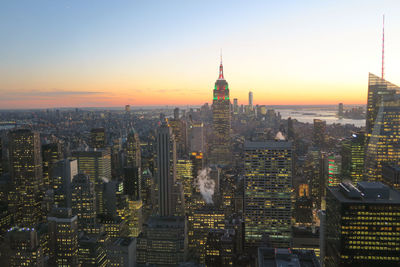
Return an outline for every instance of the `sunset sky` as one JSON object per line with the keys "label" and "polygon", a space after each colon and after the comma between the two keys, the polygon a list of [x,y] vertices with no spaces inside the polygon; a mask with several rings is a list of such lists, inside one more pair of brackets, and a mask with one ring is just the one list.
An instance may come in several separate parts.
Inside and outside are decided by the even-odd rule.
{"label": "sunset sky", "polygon": [[247,103],[248,90],[254,91],[254,104],[278,105],[303,104],[366,104],[368,71],[380,75],[381,57],[382,15],[385,14],[385,79],[400,85],[400,1],[337,0],[295,1],[276,1],[162,0],[123,1],[113,0],[1,0],[0,7],[0,109],[17,108],[90,107],[164,105],[199,105],[212,100],[212,91],[218,72],[220,52],[222,47],[225,79],[229,82],[231,99],[238,98],[241,104]]}

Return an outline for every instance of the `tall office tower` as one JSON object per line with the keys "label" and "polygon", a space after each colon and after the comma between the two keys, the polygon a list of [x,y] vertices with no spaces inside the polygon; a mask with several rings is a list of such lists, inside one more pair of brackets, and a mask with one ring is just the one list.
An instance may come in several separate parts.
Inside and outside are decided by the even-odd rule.
{"label": "tall office tower", "polygon": [[188,227],[189,229],[188,234],[190,255],[192,259],[199,263],[204,264],[206,255],[206,248],[205,246],[207,239],[208,234],[211,229],[225,229],[225,219],[224,212],[211,204],[209,204],[204,206],[199,209],[194,210],[193,213],[188,216]]}
{"label": "tall office tower", "polygon": [[192,122],[189,127],[189,134],[188,132],[189,140],[190,152],[205,152],[205,141],[204,124],[201,122]]}
{"label": "tall office tower", "polygon": [[89,144],[91,148],[101,149],[106,147],[106,138],[105,129],[103,128],[93,128],[92,130],[91,128]]}
{"label": "tall office tower", "polygon": [[324,186],[336,186],[340,184],[341,180],[341,169],[342,159],[341,155],[336,154],[334,153],[330,153],[325,159],[325,165],[327,165],[327,168],[325,168],[327,177],[326,182],[328,183]]}
{"label": "tall office tower", "polygon": [[211,229],[208,234],[206,244],[205,243],[206,249],[206,255],[205,262],[206,266],[211,266],[215,267],[220,266],[235,266],[236,250],[236,243],[235,245],[236,238],[234,229],[226,230],[221,230]]}
{"label": "tall office tower", "polygon": [[46,189],[52,188],[50,175],[51,171],[52,166],[53,167],[54,163],[63,158],[63,154],[62,150],[61,143],[57,142],[55,143],[51,143],[42,145],[42,159],[43,169],[43,182]]}
{"label": "tall office tower", "polygon": [[292,203],[291,195],[293,166],[292,157],[292,143],[289,141],[280,141],[252,142],[246,141],[244,145],[245,161],[245,176],[244,215],[246,228],[245,231],[245,243],[248,248],[258,246],[263,238],[269,238],[270,244],[275,247],[290,247],[292,234],[291,233]]}
{"label": "tall office tower", "polygon": [[141,154],[140,141],[138,133],[134,130],[131,130],[127,137],[126,146],[126,166],[129,167],[135,167],[140,168],[141,166]]}
{"label": "tall office tower", "polygon": [[249,105],[250,109],[253,109],[253,92],[249,91]]}
{"label": "tall office tower", "polygon": [[238,100],[237,98],[234,98],[233,103],[233,112],[234,114],[238,114],[239,113],[239,109]]}
{"label": "tall office tower", "polygon": [[55,207],[47,218],[48,222],[49,232],[49,243],[50,251],[51,255],[49,260],[52,264],[52,266],[78,266],[78,219],[77,215],[73,215],[71,208],[59,208]]}
{"label": "tall office tower", "polygon": [[123,180],[124,194],[128,196],[130,200],[140,200],[141,198],[141,187],[142,189],[141,181],[142,183],[141,178],[140,168],[134,167],[125,167],[124,170],[124,176]]}
{"label": "tall office tower", "polygon": [[321,149],[322,148],[325,146],[326,130],[326,121],[323,121],[319,119],[314,119],[313,132],[313,141],[314,145]]}
{"label": "tall office tower", "polygon": [[339,118],[343,118],[344,114],[344,108],[343,103],[339,103],[338,106],[338,116]]}
{"label": "tall office tower", "polygon": [[5,238],[1,257],[0,255],[1,263],[0,261],[1,266],[7,266],[14,267],[27,266],[44,267],[43,247],[41,247],[37,232],[34,228],[24,228],[12,227],[7,233]]}
{"label": "tall office tower", "polygon": [[103,181],[111,181],[111,156],[109,150],[91,150],[89,151],[76,151],[72,153],[72,156],[78,160],[78,169],[79,173],[83,173],[88,175],[91,182],[95,185],[96,197],[96,209],[98,214],[104,213],[103,192]]}
{"label": "tall office tower", "polygon": [[352,136],[344,140],[341,145],[342,167],[342,177],[345,179],[350,179],[354,184],[363,180],[364,171],[365,147],[365,132],[359,132],[357,133],[353,133]]}
{"label": "tall office tower", "polygon": [[153,216],[145,223],[143,233],[141,233],[137,239],[137,262],[138,266],[176,266],[180,263],[185,262],[187,257],[187,226],[185,217],[165,216]]}
{"label": "tall office tower", "polygon": [[182,157],[187,155],[187,143],[188,137],[187,126],[185,121],[179,118],[179,108],[175,108],[174,113],[174,118],[170,120],[169,119],[169,124],[175,137],[176,147],[178,157]]}
{"label": "tall office tower", "polygon": [[366,172],[368,180],[373,181],[382,181],[382,166],[388,164],[393,164],[398,165],[400,162],[400,148],[399,144],[400,134],[400,128],[398,127],[400,116],[400,95],[390,95],[383,97],[374,124],[373,132],[369,136],[369,140],[366,152]]}
{"label": "tall office tower", "polygon": [[14,212],[14,220],[15,224],[20,226],[31,227],[37,224],[42,219],[40,199],[41,197],[41,189],[43,185],[41,153],[40,152],[40,140],[39,133],[29,130],[20,129],[9,132],[9,157],[11,177],[14,185],[13,199],[11,204]]}
{"label": "tall office tower", "polygon": [[157,164],[157,176],[158,188],[159,199],[158,197],[159,205],[159,214],[162,216],[168,216],[173,215],[174,211],[172,196],[173,186],[175,181],[176,171],[175,169],[176,165],[176,148],[174,136],[171,128],[165,120],[157,131],[156,151],[157,155],[156,166]]}
{"label": "tall office tower", "polygon": [[223,74],[223,70],[222,59],[221,61],[219,73],[219,77],[215,84],[213,95],[212,114],[213,112],[213,134],[211,143],[210,160],[212,164],[228,165],[231,161],[231,140],[230,136],[231,126],[231,117],[230,108],[229,89],[228,84],[225,79]]}
{"label": "tall office tower", "polygon": [[89,233],[93,233],[96,228],[96,198],[94,184],[92,183],[87,175],[80,173],[82,174],[75,175],[72,181],[71,189],[72,193],[72,211],[74,215],[77,215],[78,219],[78,229]]}
{"label": "tall office tower", "polygon": [[71,183],[74,176],[78,174],[78,164],[77,160],[68,159],[64,159],[53,163],[53,167],[51,168],[50,177],[52,188],[54,192],[54,204],[60,207],[71,207]]}
{"label": "tall office tower", "polygon": [[185,214],[188,214],[192,209],[192,202],[191,200],[194,189],[193,165],[193,164],[192,160],[186,159],[179,159],[177,160],[176,169],[176,181],[181,183],[183,188],[183,192],[185,201]]}
{"label": "tall office tower", "polygon": [[319,149],[314,147],[309,150],[307,154],[304,169],[304,173],[308,183],[310,187],[310,195],[315,205],[318,209],[321,208],[321,204],[325,183],[323,177],[324,166],[323,161],[324,156],[321,153]]}
{"label": "tall office tower", "polygon": [[367,136],[371,135],[374,128],[375,122],[377,118],[379,108],[380,108],[383,98],[383,96],[388,95],[393,95],[400,92],[400,87],[389,82],[380,77],[373,74],[369,72],[368,87],[367,113],[366,118],[366,132]]}
{"label": "tall office tower", "polygon": [[142,176],[141,198],[143,202],[143,206],[142,210],[143,214],[143,221],[147,221],[147,220],[151,214],[152,215],[157,206],[155,187],[155,183],[153,175],[149,170],[150,169],[147,169],[143,171]]}
{"label": "tall office tower", "polygon": [[379,182],[359,182],[357,187],[349,183],[348,184],[342,183],[337,187],[331,187],[327,189],[326,230],[326,254],[325,267],[340,266],[397,266],[400,261],[400,235],[399,231],[400,219],[400,192],[386,186]]}

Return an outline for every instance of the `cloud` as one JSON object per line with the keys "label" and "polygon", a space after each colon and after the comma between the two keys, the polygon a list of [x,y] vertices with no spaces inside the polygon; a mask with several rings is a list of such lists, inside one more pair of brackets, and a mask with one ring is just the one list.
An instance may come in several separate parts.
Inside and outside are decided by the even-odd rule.
{"label": "cloud", "polygon": [[55,89],[53,90],[34,90],[23,92],[15,92],[12,94],[18,94],[32,96],[56,96],[75,95],[86,95],[101,94],[104,92],[90,91],[75,91],[59,90]]}

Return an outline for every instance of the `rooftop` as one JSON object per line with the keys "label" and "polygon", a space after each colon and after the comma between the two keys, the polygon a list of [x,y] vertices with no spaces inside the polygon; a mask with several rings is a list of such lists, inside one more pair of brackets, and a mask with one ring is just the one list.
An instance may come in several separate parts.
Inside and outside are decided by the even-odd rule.
{"label": "rooftop", "polygon": [[273,148],[282,149],[291,149],[292,147],[292,142],[290,141],[282,141],[276,140],[278,141],[272,140],[270,141],[259,142],[245,141],[244,146],[245,149],[251,149],[264,148],[269,149]]}
{"label": "rooftop", "polygon": [[258,265],[256,266],[263,267],[277,267],[275,266],[284,267],[319,267],[320,265],[315,255],[314,251],[310,250],[293,250],[289,248],[285,249],[270,248],[264,247],[258,247]]}
{"label": "rooftop", "polygon": [[336,199],[343,203],[357,203],[392,204],[400,204],[400,192],[385,185],[380,182],[359,182],[356,187],[350,183],[342,183],[336,187],[328,187],[328,189],[333,195]]}

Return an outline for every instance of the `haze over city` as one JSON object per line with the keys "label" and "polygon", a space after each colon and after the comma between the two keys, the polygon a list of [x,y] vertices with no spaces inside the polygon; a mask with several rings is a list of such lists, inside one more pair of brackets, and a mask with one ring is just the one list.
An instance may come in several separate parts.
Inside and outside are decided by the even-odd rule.
{"label": "haze over city", "polygon": [[305,1],[299,2],[282,1],[157,1],[1,1],[0,6],[0,31],[2,35],[0,58],[0,109],[72,107],[99,107],[165,105],[200,105],[210,101],[222,50],[226,78],[230,81],[231,98],[238,98],[240,104],[246,104],[248,90],[253,91],[255,104],[278,105],[353,104],[366,104],[368,71],[380,75],[381,57],[382,13],[386,15],[385,78],[399,84],[400,38],[397,34],[400,30],[400,4],[396,1]]}

